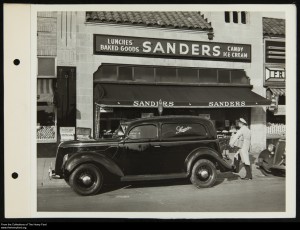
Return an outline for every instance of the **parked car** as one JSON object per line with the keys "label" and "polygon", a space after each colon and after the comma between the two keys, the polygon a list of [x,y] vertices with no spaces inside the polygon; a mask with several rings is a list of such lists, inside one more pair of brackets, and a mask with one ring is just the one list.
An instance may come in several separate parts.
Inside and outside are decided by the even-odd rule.
{"label": "parked car", "polygon": [[58,146],[55,165],[55,170],[49,169],[51,178],[63,178],[72,187],[74,191],[81,195],[92,195],[98,193],[102,188],[104,183],[109,182],[115,179],[122,181],[136,181],[155,180],[179,178],[189,178],[192,183],[199,188],[205,188],[213,186],[216,180],[217,174],[217,170],[224,172],[231,171],[231,167],[222,157],[215,129],[213,123],[209,120],[194,116],[163,116],[159,117],[144,118],[126,122],[126,132],[121,132],[122,128],[118,129],[118,138],[84,141],[71,141],[63,142]]}
{"label": "parked car", "polygon": [[257,164],[261,170],[264,175],[269,175],[271,174],[279,176],[285,176],[286,164],[286,150],[285,145],[286,147],[286,142],[285,138],[281,138],[276,145],[277,146],[270,144],[267,149],[263,150],[259,155]]}

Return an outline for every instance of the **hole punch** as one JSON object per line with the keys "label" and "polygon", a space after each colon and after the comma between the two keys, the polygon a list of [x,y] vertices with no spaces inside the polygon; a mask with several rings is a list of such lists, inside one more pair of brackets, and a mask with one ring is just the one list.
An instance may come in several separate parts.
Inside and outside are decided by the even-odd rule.
{"label": "hole punch", "polygon": [[16,64],[16,66],[20,64],[20,60],[19,59],[15,59],[13,62],[15,66]]}
{"label": "hole punch", "polygon": [[12,177],[13,179],[17,179],[18,177],[18,173],[14,172],[13,174],[12,172]]}

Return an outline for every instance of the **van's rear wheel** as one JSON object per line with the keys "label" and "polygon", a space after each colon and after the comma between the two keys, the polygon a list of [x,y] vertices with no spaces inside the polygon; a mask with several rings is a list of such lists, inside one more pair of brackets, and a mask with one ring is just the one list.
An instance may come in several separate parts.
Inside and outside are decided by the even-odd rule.
{"label": "van's rear wheel", "polygon": [[201,188],[205,188],[212,187],[214,184],[217,178],[217,173],[215,165],[210,161],[205,159],[200,159],[194,164],[191,175],[190,179],[191,181],[196,187]]}
{"label": "van's rear wheel", "polygon": [[69,179],[69,181],[70,185],[75,192],[81,195],[87,196],[88,195],[94,195],[98,193],[103,186],[103,175],[101,171],[98,167],[93,164],[83,164],[79,166],[78,166],[72,173]]}

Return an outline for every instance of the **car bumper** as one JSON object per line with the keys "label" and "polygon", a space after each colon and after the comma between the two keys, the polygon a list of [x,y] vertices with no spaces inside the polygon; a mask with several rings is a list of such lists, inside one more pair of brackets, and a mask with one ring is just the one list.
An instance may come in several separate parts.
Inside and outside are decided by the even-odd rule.
{"label": "car bumper", "polygon": [[269,168],[272,170],[284,170],[287,168],[283,165],[275,165]]}
{"label": "car bumper", "polygon": [[50,180],[55,179],[62,179],[60,175],[56,175],[55,172],[56,171],[52,169],[52,164],[51,164],[48,171],[48,176]]}

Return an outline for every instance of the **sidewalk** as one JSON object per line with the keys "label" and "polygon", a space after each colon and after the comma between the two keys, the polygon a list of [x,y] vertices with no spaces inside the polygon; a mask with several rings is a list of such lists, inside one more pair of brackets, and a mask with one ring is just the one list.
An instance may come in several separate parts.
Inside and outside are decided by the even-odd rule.
{"label": "sidewalk", "polygon": [[54,169],[55,163],[55,158],[37,158],[37,186],[38,188],[47,187],[63,187],[68,186],[64,179],[51,179],[51,181],[48,175],[49,169],[52,161],[52,169]]}
{"label": "sidewalk", "polygon": [[[38,158],[37,161],[37,174],[38,172],[37,179],[37,184],[38,188],[47,187],[67,187],[69,186],[65,181],[64,179],[54,179],[50,180],[48,176],[49,167],[50,167],[52,161],[52,169],[54,169],[55,162],[55,158]],[[258,178],[265,177],[260,170],[258,170],[256,165],[255,164],[257,160],[258,153],[254,154],[256,153],[250,155],[250,159],[252,164],[252,169],[253,179]],[[240,173],[236,174],[230,172],[226,173],[222,173],[218,175],[218,178],[230,181],[230,180],[245,176],[245,170],[243,166],[239,172]],[[231,159],[227,162],[231,164],[234,154],[235,153],[229,153],[229,158]]]}
{"label": "sidewalk", "polygon": [[[258,177],[265,177],[265,175],[257,168],[258,166],[256,165],[257,161],[257,160],[259,153],[250,153],[249,156],[251,164],[252,171],[252,175],[254,179]],[[235,175],[241,176],[239,177],[243,177],[247,174],[246,173],[244,166],[243,167],[241,163],[241,168],[239,173]],[[229,153],[229,158],[231,159],[227,161],[228,163],[232,164],[235,153]]]}

